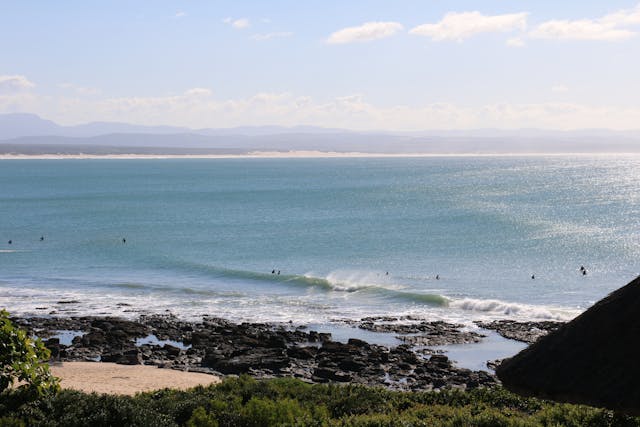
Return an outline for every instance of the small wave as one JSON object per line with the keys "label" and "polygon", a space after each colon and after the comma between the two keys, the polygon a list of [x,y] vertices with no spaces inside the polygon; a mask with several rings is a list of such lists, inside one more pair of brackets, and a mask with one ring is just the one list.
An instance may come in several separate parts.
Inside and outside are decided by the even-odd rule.
{"label": "small wave", "polygon": [[480,299],[464,298],[457,300],[449,300],[449,307],[468,311],[472,311],[489,315],[511,317],[534,320],[550,320],[569,321],[581,312],[573,309],[545,306],[538,306],[519,303],[509,302],[493,299]]}
{"label": "small wave", "polygon": [[123,282],[119,283],[113,283],[108,285],[108,286],[117,288],[132,289],[144,289],[152,287],[153,286],[146,285],[141,283],[127,282]]}
{"label": "small wave", "polygon": [[404,300],[412,302],[422,303],[434,306],[445,307],[449,304],[449,300],[445,297],[441,295],[435,294],[424,294],[418,293],[397,291],[393,292],[393,296],[398,299]]}
{"label": "small wave", "polygon": [[162,293],[183,294],[187,294],[217,297],[241,297],[246,296],[245,294],[240,292],[226,291],[202,288],[195,288],[186,286],[168,285],[147,283],[127,282],[119,282],[117,283],[111,283],[107,284],[103,283],[95,283],[91,285],[96,287],[117,288],[129,290],[138,290]]}

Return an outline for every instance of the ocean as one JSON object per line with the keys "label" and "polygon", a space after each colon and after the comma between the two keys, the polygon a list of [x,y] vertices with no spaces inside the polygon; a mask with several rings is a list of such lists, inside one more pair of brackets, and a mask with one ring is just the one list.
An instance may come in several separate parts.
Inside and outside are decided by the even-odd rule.
{"label": "ocean", "polygon": [[326,158],[4,160],[0,161],[0,306],[18,315],[116,315],[136,318],[141,313],[172,313],[181,318],[196,319],[209,315],[239,321],[327,324],[371,316],[409,316],[469,324],[478,319],[569,320],[640,273],[640,156],[566,156],[512,157]]}

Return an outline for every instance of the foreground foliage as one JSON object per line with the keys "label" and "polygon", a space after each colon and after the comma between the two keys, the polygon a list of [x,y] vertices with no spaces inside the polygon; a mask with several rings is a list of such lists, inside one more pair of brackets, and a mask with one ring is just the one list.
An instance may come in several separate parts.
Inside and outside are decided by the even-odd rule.
{"label": "foreground foliage", "polygon": [[310,385],[294,379],[279,379],[260,381],[244,376],[230,379],[218,385],[183,391],[168,390],[139,394],[133,397],[91,394],[69,391],[30,400],[20,391],[0,394],[0,427],[13,426],[187,426],[197,427],[218,426],[380,426],[576,426],[640,426],[640,419],[616,414],[610,411],[583,406],[552,403],[518,397],[500,388],[475,390],[467,392],[458,391],[411,393],[352,385]]}
{"label": "foreground foliage", "polygon": [[17,386],[21,391],[30,393],[34,397],[57,392],[59,388],[58,382],[49,371],[49,367],[45,361],[49,361],[50,353],[40,339],[31,339],[24,330],[18,328],[12,323],[6,310],[0,310],[0,393],[12,386]]}

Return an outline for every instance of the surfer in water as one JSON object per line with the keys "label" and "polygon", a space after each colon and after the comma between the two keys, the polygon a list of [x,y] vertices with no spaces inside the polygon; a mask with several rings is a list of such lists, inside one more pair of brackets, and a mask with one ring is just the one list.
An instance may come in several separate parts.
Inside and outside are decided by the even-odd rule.
{"label": "surfer in water", "polygon": [[125,244],[126,244],[126,238],[122,238],[122,243]]}
{"label": "surfer in water", "polygon": [[44,236],[41,236],[40,239],[40,241],[44,241]]}
{"label": "surfer in water", "polygon": [[531,277],[531,279],[535,279],[535,274],[532,274]]}
{"label": "surfer in water", "polygon": [[12,244],[12,240],[9,240],[8,243],[10,246]]}

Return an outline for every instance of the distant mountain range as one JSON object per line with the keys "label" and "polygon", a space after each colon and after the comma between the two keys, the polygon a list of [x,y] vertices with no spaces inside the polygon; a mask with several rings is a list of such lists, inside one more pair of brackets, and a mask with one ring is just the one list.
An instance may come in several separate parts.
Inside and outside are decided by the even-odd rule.
{"label": "distant mountain range", "polygon": [[284,127],[274,126],[258,126],[214,129],[210,128],[200,129],[193,129],[184,127],[168,126],[147,126],[116,122],[94,122],[72,126],[61,126],[52,121],[44,119],[34,114],[20,113],[13,113],[9,114],[0,114],[0,140],[31,136],[93,137],[111,134],[150,134],[154,135],[191,134],[210,136],[236,135],[251,136],[297,133],[326,133],[349,132],[341,129],[333,129],[309,126]]}
{"label": "distant mountain range", "polygon": [[211,129],[195,129],[167,126],[145,126],[113,122],[95,122],[73,126],[62,126],[33,114],[0,114],[0,154],[241,154],[256,151],[306,151],[404,154],[415,153],[435,154],[548,153],[640,152],[640,131],[615,131],[599,129],[568,131],[541,130],[535,129],[501,130],[492,129],[407,132],[372,131],[363,132],[307,126],[286,127],[266,126]]}

